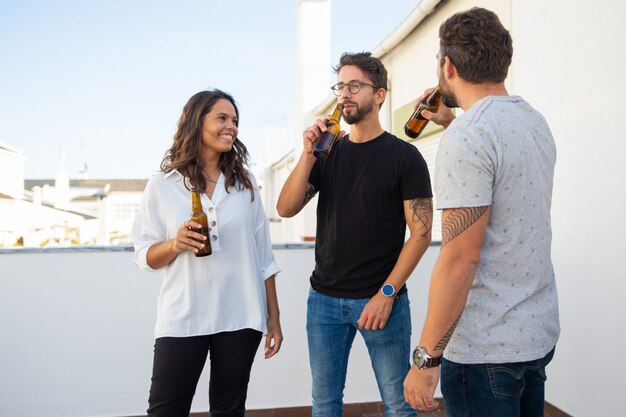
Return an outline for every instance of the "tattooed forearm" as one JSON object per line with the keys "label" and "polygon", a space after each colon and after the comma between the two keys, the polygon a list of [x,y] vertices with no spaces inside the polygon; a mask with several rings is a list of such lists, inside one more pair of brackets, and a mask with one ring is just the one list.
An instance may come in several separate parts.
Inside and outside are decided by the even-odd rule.
{"label": "tattooed forearm", "polygon": [[459,316],[452,325],[435,347],[433,351],[444,350],[448,343],[459,321],[461,316]]}
{"label": "tattooed forearm", "polygon": [[433,207],[431,198],[419,198],[417,199],[411,200],[410,205],[412,212],[412,223],[416,226],[421,238],[424,239],[429,237],[431,232],[432,227]]}
{"label": "tattooed forearm", "polygon": [[316,188],[308,182],[307,187],[307,188],[303,201],[301,205],[300,210],[314,197],[317,192]]}
{"label": "tattooed forearm", "polygon": [[459,235],[468,228],[484,214],[488,207],[487,205],[482,207],[458,208],[453,209],[449,215],[445,219],[442,226],[442,246],[449,242]]}

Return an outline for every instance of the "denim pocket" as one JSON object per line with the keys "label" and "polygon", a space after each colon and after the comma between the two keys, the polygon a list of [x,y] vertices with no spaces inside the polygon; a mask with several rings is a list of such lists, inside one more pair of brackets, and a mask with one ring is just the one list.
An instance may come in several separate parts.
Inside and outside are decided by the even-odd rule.
{"label": "denim pocket", "polygon": [[520,397],[527,383],[535,385],[545,383],[546,379],[545,364],[541,363],[543,360],[523,363],[487,365],[487,370],[491,387],[494,397],[501,398]]}
{"label": "denim pocket", "polygon": [[487,370],[490,384],[494,397],[499,398],[521,397],[524,389],[525,383],[524,379],[525,367],[513,364],[487,364]]}

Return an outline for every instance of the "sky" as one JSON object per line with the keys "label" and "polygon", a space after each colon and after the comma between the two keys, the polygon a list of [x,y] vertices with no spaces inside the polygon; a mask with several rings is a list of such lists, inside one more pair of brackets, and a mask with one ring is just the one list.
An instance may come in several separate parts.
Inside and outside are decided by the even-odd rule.
{"label": "sky", "polygon": [[[155,172],[171,142],[184,104],[196,92],[209,88],[219,88],[233,95],[240,109],[239,137],[249,149],[253,173],[273,161],[265,161],[263,135],[265,128],[284,128],[288,136],[302,133],[293,131],[296,79],[296,0],[180,0],[0,0],[0,142],[21,150],[25,158],[25,179],[55,178],[62,150],[71,179],[78,179],[86,165],[92,179],[147,178]],[[331,63],[336,64],[342,52],[372,50],[403,22],[421,0],[331,0]]]}

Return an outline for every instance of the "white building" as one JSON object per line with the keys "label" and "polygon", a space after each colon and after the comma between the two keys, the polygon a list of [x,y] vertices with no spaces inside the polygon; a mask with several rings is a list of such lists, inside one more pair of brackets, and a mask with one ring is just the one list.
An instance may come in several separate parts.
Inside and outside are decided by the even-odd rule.
{"label": "white building", "polygon": [[[435,56],[439,49],[438,26],[452,14],[477,6],[493,10],[512,34],[514,54],[506,85],[510,94],[522,96],[545,116],[553,132],[558,152],[552,210],[553,232],[553,257],[561,301],[561,322],[563,330],[555,359],[549,369],[547,400],[573,415],[623,415],[624,406],[616,387],[620,386],[620,374],[626,367],[620,350],[625,341],[623,331],[602,331],[601,321],[616,320],[624,314],[622,299],[626,294],[626,261],[622,253],[626,245],[626,221],[621,212],[626,200],[626,133],[621,123],[624,113],[619,99],[626,95],[626,77],[622,74],[626,61],[626,49],[617,46],[626,36],[622,18],[626,15],[626,3],[618,1],[597,2],[556,0],[549,2],[534,0],[422,0],[400,26],[371,51],[381,59],[389,72],[390,92],[380,114],[384,128],[405,140],[402,130],[417,98],[427,88],[437,84]],[[300,156],[301,136],[294,137],[294,149],[265,170],[266,195],[277,196],[286,178]],[[315,219],[308,211],[288,220],[282,219],[274,237],[276,241],[301,241],[314,230]],[[427,159],[432,174],[441,131],[431,127],[430,134],[413,143]],[[319,117],[329,113],[337,99],[330,94],[316,105],[314,116]],[[587,346],[599,345],[604,362],[592,360],[599,352],[589,353]],[[434,241],[439,235],[440,220],[435,218]],[[268,211],[273,210],[277,200],[267,200]],[[303,113],[304,127],[310,120],[310,115]],[[591,399],[602,399],[602,405]],[[322,89],[327,91],[330,82]]]}
{"label": "white building", "polygon": [[[68,198],[68,207],[83,213],[88,214],[99,220],[84,231],[85,237],[79,242],[85,244],[124,244],[133,243],[130,235],[134,218],[139,208],[139,204],[147,179],[84,179],[82,180],[68,180],[67,192]],[[25,180],[25,189],[34,189],[38,188],[42,190],[42,199],[54,200],[57,189],[55,180],[35,180]]]}
{"label": "white building", "polygon": [[25,157],[19,149],[5,144],[0,143],[0,247],[41,246],[66,246],[74,243],[80,243],[81,230],[87,230],[91,224],[97,221],[95,216],[76,210],[52,200],[44,199],[40,187],[35,187],[31,190],[24,190],[24,167]]}
{"label": "white building", "polygon": [[55,179],[43,180],[24,180],[24,156],[19,149],[0,143],[0,247],[25,246],[29,247],[52,246],[65,246],[73,244],[96,244],[105,245],[131,242],[130,231],[147,180],[106,180],[69,180],[69,173],[65,170],[63,152]]}
{"label": "white building", "polygon": [[0,142],[0,192],[8,196],[15,198],[23,198],[24,167],[25,157],[19,149]]}

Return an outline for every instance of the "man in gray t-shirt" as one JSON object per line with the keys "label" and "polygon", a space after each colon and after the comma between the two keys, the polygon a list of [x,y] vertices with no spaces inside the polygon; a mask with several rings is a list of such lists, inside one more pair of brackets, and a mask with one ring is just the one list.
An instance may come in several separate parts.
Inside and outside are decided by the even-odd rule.
{"label": "man in gray t-shirt", "polygon": [[[405,381],[405,398],[412,406],[420,410],[432,410],[438,406],[433,397],[440,373],[447,416],[543,416],[545,367],[551,359],[559,334],[558,302],[551,256],[551,229],[550,212],[556,149],[550,130],[544,118],[520,97],[509,95],[504,86],[512,55],[512,39],[493,12],[475,8],[451,17],[441,25],[438,74],[443,104],[435,114],[426,111],[421,114],[447,128],[439,146],[435,170],[435,189],[437,208],[442,210],[442,248],[431,278],[428,312],[419,345],[414,352],[414,364]],[[461,107],[465,112],[455,119],[448,107]]]}
{"label": "man in gray t-shirt", "polygon": [[506,96],[489,96],[480,100],[450,124],[440,144],[436,165],[435,183],[438,209],[452,209],[464,207],[490,207],[489,218],[480,249],[480,258],[465,308],[444,353],[446,359],[464,364],[519,362],[532,360],[544,356],[555,346],[559,331],[557,296],[550,253],[551,245],[550,211],[553,176],[556,153],[553,139],[544,118],[520,97]]}

